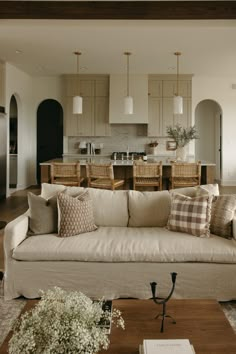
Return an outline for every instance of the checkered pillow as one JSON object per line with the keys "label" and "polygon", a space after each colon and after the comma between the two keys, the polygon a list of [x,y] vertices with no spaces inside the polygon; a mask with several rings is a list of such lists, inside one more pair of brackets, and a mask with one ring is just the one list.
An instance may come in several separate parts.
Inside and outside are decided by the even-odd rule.
{"label": "checkered pillow", "polygon": [[88,190],[82,194],[76,197],[72,197],[64,193],[60,193],[57,198],[58,206],[59,218],[59,222],[58,235],[61,237],[65,237],[74,236],[79,234],[93,231],[97,229],[97,227],[94,222],[93,209],[92,201],[89,195]]}
{"label": "checkered pillow", "polygon": [[211,212],[212,196],[201,196],[193,198],[178,194],[173,194],[171,202],[171,210],[170,215],[168,221],[167,228],[172,231],[182,232],[191,234],[195,236],[204,237],[209,237],[210,233],[209,229],[210,225]]}

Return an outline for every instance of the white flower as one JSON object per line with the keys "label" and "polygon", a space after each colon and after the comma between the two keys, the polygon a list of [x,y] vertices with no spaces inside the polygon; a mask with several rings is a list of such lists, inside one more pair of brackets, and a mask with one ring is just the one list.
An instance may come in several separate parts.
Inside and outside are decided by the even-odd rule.
{"label": "white flower", "polygon": [[30,311],[22,315],[20,319],[15,326],[13,335],[9,343],[9,354],[56,354],[94,354],[103,349],[108,349],[109,343],[109,338],[106,329],[98,326],[98,323],[111,317],[112,322],[118,327],[124,328],[124,321],[119,310],[113,308],[112,315],[102,309],[102,301],[94,302],[81,292],[67,292],[57,287],[42,293],[41,299],[35,307]]}

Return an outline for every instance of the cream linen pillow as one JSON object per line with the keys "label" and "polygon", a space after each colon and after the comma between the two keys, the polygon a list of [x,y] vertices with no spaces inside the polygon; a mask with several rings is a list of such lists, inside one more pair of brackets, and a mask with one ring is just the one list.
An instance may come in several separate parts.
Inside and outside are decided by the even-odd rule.
{"label": "cream linen pillow", "polygon": [[233,220],[236,208],[236,195],[222,195],[218,196],[215,196],[212,203],[211,222],[210,229],[211,233],[212,233],[219,236],[227,238],[232,238],[232,220]]}
{"label": "cream linen pillow", "polygon": [[79,234],[93,231],[97,229],[97,227],[94,222],[93,210],[92,201],[87,190],[85,192],[77,197],[72,197],[64,193],[58,194],[57,202],[58,201],[59,222],[58,235],[61,237],[65,237],[74,236]]}
{"label": "cream linen pillow", "polygon": [[204,237],[210,237],[210,222],[211,212],[212,196],[202,196],[193,198],[173,193],[171,201],[171,210],[170,215],[168,221],[167,228],[172,231],[182,232],[191,234],[195,236]]}
{"label": "cream linen pillow", "polygon": [[159,191],[147,192],[133,191],[129,191],[129,213],[130,217],[128,227],[163,227],[167,225],[167,223],[170,211],[171,200],[170,195],[168,191]]}
{"label": "cream linen pillow", "polygon": [[202,185],[198,187],[197,188],[197,195],[195,196],[200,196],[208,194],[209,195],[214,196],[218,196],[219,194],[219,188],[218,184],[209,184],[205,185]]}
{"label": "cream linen pillow", "polygon": [[52,184],[46,183],[42,183],[41,188],[41,197],[45,199],[48,199],[56,195],[61,192],[66,190],[66,186],[62,185]]}

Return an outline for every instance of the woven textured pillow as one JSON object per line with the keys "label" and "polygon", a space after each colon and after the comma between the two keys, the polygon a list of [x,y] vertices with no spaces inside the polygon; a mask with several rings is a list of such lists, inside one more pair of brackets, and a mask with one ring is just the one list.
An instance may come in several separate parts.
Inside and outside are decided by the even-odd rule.
{"label": "woven textured pillow", "polygon": [[64,193],[60,193],[58,196],[58,203],[59,221],[58,235],[61,237],[67,237],[93,231],[97,229],[97,227],[94,222],[93,210],[92,201],[89,195],[88,191],[87,191],[77,197],[72,197]]}
{"label": "woven textured pillow", "polygon": [[32,236],[33,235],[45,234],[52,233],[57,233],[58,214],[57,209],[57,196],[52,197],[47,200],[30,192],[28,193],[29,215],[29,226],[28,235]]}
{"label": "woven textured pillow", "polygon": [[219,236],[227,238],[232,238],[232,222],[236,208],[236,195],[221,195],[219,196],[215,196],[212,203],[211,222],[210,229],[211,233],[212,233]]}
{"label": "woven textured pillow", "polygon": [[167,228],[172,231],[182,232],[191,234],[195,236],[204,237],[209,237],[210,235],[209,227],[210,227],[211,208],[212,200],[212,196],[203,196],[192,198],[183,195],[177,194],[173,194],[171,202],[171,210],[170,215],[168,221]]}

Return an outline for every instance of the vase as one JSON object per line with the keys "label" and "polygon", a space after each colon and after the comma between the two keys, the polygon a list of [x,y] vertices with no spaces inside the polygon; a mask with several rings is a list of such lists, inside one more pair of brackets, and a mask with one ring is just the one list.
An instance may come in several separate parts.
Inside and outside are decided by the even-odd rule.
{"label": "vase", "polygon": [[176,150],[176,159],[179,161],[186,161],[187,155],[187,151],[186,146],[182,146],[184,147],[178,147]]}

